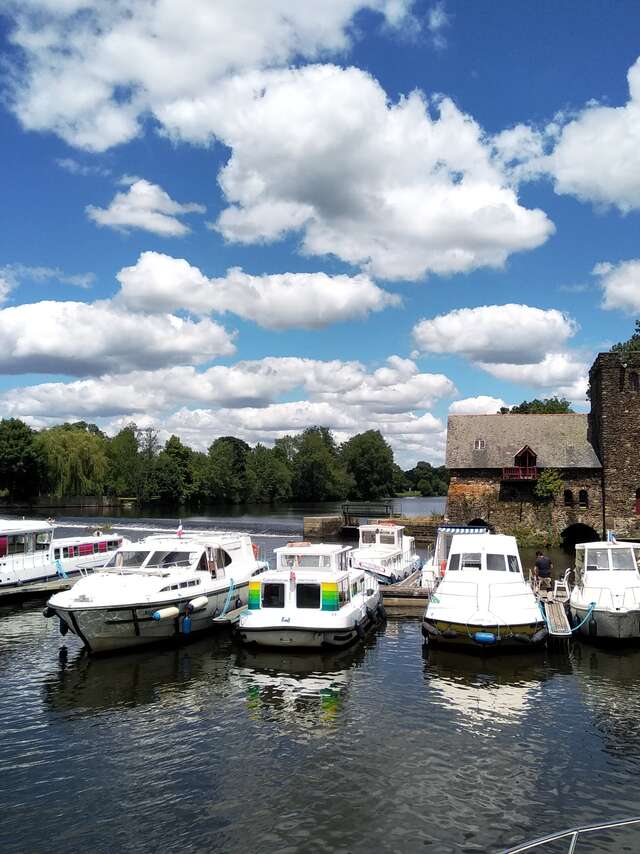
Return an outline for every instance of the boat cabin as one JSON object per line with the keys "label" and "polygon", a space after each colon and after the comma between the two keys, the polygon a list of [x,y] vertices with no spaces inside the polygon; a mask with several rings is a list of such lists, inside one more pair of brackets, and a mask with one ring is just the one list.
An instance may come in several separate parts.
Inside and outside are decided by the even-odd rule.
{"label": "boat cabin", "polygon": [[50,523],[24,520],[0,520],[0,558],[15,555],[31,554],[39,552],[49,552],[53,535],[53,527]]}
{"label": "boat cabin", "polygon": [[584,573],[596,572],[600,573],[625,571],[638,573],[638,568],[640,564],[640,543],[624,542],[596,542],[590,543],[576,544],[575,570],[577,579],[583,577]]}
{"label": "boat cabin", "polygon": [[371,548],[373,546],[378,546],[391,547],[402,550],[403,546],[403,536],[404,526],[391,522],[379,521],[381,522],[361,525],[359,528],[359,547]]}
{"label": "boat cabin", "polygon": [[363,592],[365,585],[365,572],[348,574],[348,557],[351,547],[337,544],[314,544],[302,542],[275,549],[276,559],[276,569],[250,581],[248,604],[249,610],[270,609],[312,609],[326,611],[337,611],[351,601],[351,596]]}
{"label": "boat cabin", "polygon": [[510,536],[489,534],[469,535],[465,534],[453,536],[447,565],[446,576],[450,573],[463,572],[475,574],[480,573],[517,573],[522,576],[522,569],[515,537]]}
{"label": "boat cabin", "polygon": [[436,543],[434,549],[434,562],[438,565],[447,561],[451,548],[452,540],[455,535],[489,534],[489,528],[478,526],[442,526],[437,529]]}

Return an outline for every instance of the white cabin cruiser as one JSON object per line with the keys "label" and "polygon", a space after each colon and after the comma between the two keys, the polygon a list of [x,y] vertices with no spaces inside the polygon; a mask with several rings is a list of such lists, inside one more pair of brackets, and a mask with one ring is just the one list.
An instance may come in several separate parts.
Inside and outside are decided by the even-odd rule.
{"label": "white cabin cruiser", "polygon": [[470,647],[532,647],[546,639],[547,628],[532,590],[524,577],[515,538],[510,536],[487,534],[455,535],[452,540],[445,575],[430,600],[424,615],[422,631],[426,643],[433,642]]}
{"label": "white cabin cruiser", "polygon": [[342,647],[363,636],[365,631],[382,613],[380,592],[376,579],[362,570],[349,567],[348,558],[351,548],[336,544],[314,544],[304,542],[294,543],[274,550],[277,557],[276,569],[263,573],[261,578],[250,581],[248,611],[241,615],[239,623],[239,635],[244,642],[267,646],[284,646],[309,648],[328,647]]}
{"label": "white cabin cruiser", "polygon": [[249,579],[266,568],[266,563],[257,560],[257,546],[253,546],[249,536],[242,534],[205,534],[177,536],[150,536],[138,542],[124,546],[116,552],[103,570],[80,579],[72,589],[52,596],[45,610],[45,616],[59,616],[63,634],[70,630],[80,637],[89,652],[102,652],[136,647],[213,628],[214,620],[247,604]]}
{"label": "white cabin cruiser", "polygon": [[640,637],[640,574],[638,570],[638,561],[640,557],[640,543],[624,542],[595,542],[576,545],[575,584],[570,594],[569,606],[573,620],[580,625],[575,627],[580,634],[591,638],[627,639]]}
{"label": "white cabin cruiser", "polygon": [[422,561],[416,551],[414,538],[404,534],[404,527],[391,520],[381,520],[376,523],[359,525],[359,546],[351,551],[351,563],[353,567],[363,569],[375,577],[380,584],[391,584],[403,579],[422,566]]}
{"label": "white cabin cruiser", "polygon": [[19,584],[50,581],[57,578],[76,575],[87,569],[103,566],[124,541],[122,535],[112,532],[64,538],[54,538],[54,525],[48,521],[2,519],[0,523],[0,588]]}
{"label": "white cabin cruiser", "polygon": [[440,526],[437,530],[436,541],[432,552],[422,566],[421,582],[420,586],[432,592],[443,576],[445,572],[452,541],[454,535],[479,534],[489,533],[489,529],[483,526],[479,527],[461,525],[457,526]]}

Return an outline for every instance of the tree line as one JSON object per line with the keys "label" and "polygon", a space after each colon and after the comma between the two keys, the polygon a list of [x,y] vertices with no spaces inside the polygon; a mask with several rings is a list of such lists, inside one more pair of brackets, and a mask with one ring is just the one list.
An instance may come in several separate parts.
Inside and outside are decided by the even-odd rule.
{"label": "tree line", "polygon": [[319,426],[277,439],[272,448],[259,443],[253,447],[233,435],[215,439],[206,453],[193,450],[173,434],[163,445],[156,429],[129,424],[112,437],[106,436],[95,424],[79,421],[36,431],[19,419],[0,420],[0,493],[10,500],[27,500],[43,494],[58,497],[100,495],[132,498],[141,503],[157,501],[167,504],[274,503],[292,500],[304,502],[350,499],[376,499],[406,492],[428,495],[446,495],[448,475],[444,467],[435,468],[426,462],[420,462],[406,473],[394,462],[393,451],[378,430],[368,430],[339,445],[329,429]]}

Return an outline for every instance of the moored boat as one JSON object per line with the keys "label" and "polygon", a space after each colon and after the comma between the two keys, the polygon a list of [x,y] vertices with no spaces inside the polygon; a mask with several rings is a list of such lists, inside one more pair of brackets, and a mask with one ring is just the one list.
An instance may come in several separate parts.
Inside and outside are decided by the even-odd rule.
{"label": "moored boat", "polygon": [[576,545],[575,583],[570,596],[569,604],[571,615],[576,625],[577,632],[586,637],[608,639],[631,639],[640,637],[640,573],[637,568],[640,555],[640,543],[614,542],[585,543]]}
{"label": "moored boat", "polygon": [[402,580],[421,567],[422,561],[415,548],[415,539],[404,533],[404,527],[391,520],[380,520],[376,523],[359,525],[359,546],[351,551],[351,563],[354,568],[364,569],[376,578],[379,584],[390,584]]}
{"label": "moored boat", "polygon": [[438,526],[434,548],[422,566],[420,586],[432,592],[443,576],[445,572],[452,541],[454,535],[479,534],[489,533],[489,528],[483,527],[465,526],[461,525],[457,526]]}
{"label": "moored boat", "polygon": [[424,616],[422,631],[425,642],[449,644],[461,647],[530,648],[544,641],[547,635],[546,625],[530,585],[525,581],[515,538],[509,536],[489,534],[453,535],[444,577],[431,597]]}
{"label": "moored boat", "polygon": [[257,559],[257,549],[246,534],[202,534],[185,536],[151,536],[123,547],[116,552],[103,570],[80,579],[72,589],[55,595],[48,601],[45,616],[59,616],[63,634],[70,630],[80,637],[89,652],[102,652],[139,647],[149,643],[183,636],[213,628],[214,621],[247,604],[249,580],[267,566]]}
{"label": "moored boat", "polygon": [[125,541],[122,536],[114,532],[54,539],[54,526],[51,522],[39,520],[19,520],[5,519],[0,521],[0,588],[29,583],[43,583],[57,578],[77,575],[85,570],[103,566]]}
{"label": "moored boat", "polygon": [[348,556],[351,548],[336,544],[314,544],[302,542],[275,549],[277,561],[276,569],[268,571],[250,582],[248,609],[239,619],[239,636],[244,642],[267,646],[284,646],[308,648],[329,647],[343,647],[360,638],[382,613],[380,592],[377,581],[363,570],[349,567]]}

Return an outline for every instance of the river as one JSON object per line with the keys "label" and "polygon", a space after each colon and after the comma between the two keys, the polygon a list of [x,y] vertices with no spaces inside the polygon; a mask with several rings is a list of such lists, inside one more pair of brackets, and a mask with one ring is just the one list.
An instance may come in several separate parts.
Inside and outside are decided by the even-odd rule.
{"label": "river", "polygon": [[[88,851],[273,852],[424,852],[482,854],[565,826],[640,813],[640,649],[611,650],[576,643],[566,652],[483,657],[440,651],[422,652],[419,620],[390,620],[361,646],[332,656],[246,651],[225,630],[178,648],[159,648],[94,660],[85,655],[75,637],[60,637],[55,621],[43,619],[38,607],[0,610],[0,776],[4,791],[0,821],[0,849],[3,853]],[[640,832],[626,831],[608,848],[602,836],[579,844],[579,852],[640,851]],[[259,534],[254,538],[268,553],[300,529]],[[138,529],[174,526],[175,520],[128,519]],[[255,518],[253,528],[264,528],[263,520]]]}

